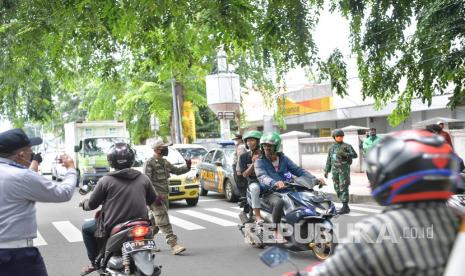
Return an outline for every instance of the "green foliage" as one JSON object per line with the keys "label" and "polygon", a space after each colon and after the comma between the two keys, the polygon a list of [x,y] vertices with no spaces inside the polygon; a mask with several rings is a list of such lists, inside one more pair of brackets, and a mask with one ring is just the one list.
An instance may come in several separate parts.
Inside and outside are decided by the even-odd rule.
{"label": "green foliage", "polygon": [[215,113],[214,113],[207,107],[200,107],[197,113],[195,113],[196,119],[196,124],[197,134],[198,138],[215,138],[220,137],[220,125],[219,121],[216,117]]}
{"label": "green foliage", "polygon": [[321,76],[320,76],[322,80],[330,79],[331,87],[335,90],[338,95],[342,97],[344,96],[348,96],[347,89],[347,74],[346,65],[343,59],[342,53],[337,49],[328,57],[326,62],[320,63],[320,68]]}
{"label": "green foliage", "polygon": [[[333,9],[337,9],[350,20],[353,52],[357,55],[359,73],[363,86],[363,93],[365,97],[373,97],[380,107],[393,99],[398,99],[396,108],[389,118],[389,123],[397,125],[409,116],[411,101],[417,98],[430,105],[434,95],[452,93],[449,105],[453,108],[458,105],[465,103],[465,55],[464,48],[465,18],[465,0],[425,0],[379,1],[339,0],[333,2]],[[405,82],[405,86],[399,84]]]}
{"label": "green foliage", "polygon": [[[230,57],[229,62],[237,65],[242,79],[253,79],[257,87],[266,95],[273,93],[273,78],[269,73],[274,70],[280,78],[291,66],[312,64],[315,52],[311,31],[315,23],[316,13],[312,8],[313,3],[299,0],[284,1],[248,0],[209,1],[203,0],[156,1],[138,0],[124,1],[54,0],[2,0],[0,4],[0,87],[1,113],[8,115],[11,120],[60,121],[60,113],[66,105],[59,104],[53,105],[52,99],[67,99],[64,94],[79,95],[80,102],[70,117],[86,114],[88,119],[124,119],[128,122],[133,139],[142,140],[150,134],[148,120],[151,114],[156,114],[162,121],[162,134],[169,130],[171,105],[168,99],[171,93],[170,81],[174,77],[184,88],[184,98],[193,102],[196,108],[205,106],[205,76],[212,71],[217,48],[222,45]],[[46,91],[40,88],[45,79],[51,86]],[[31,106],[40,107],[30,111]]]}

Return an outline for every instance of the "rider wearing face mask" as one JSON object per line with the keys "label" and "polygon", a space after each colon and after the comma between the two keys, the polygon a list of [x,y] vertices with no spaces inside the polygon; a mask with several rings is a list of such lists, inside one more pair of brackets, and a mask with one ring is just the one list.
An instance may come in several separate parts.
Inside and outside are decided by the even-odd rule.
{"label": "rider wearing face mask", "polygon": [[340,214],[345,214],[351,212],[348,205],[349,199],[350,171],[350,166],[352,163],[352,159],[359,157],[352,146],[343,142],[344,132],[339,129],[333,130],[332,136],[335,142],[330,148],[328,154],[325,170],[324,177],[327,178],[330,171],[332,173],[334,188],[338,197],[344,205],[338,212]]}
{"label": "rider wearing face mask", "polygon": [[[272,207],[272,222],[276,224],[280,224],[283,213],[284,202],[279,192],[285,192],[286,182],[291,182],[294,177],[304,177],[313,182],[314,185],[324,185],[324,181],[317,178],[297,165],[283,153],[281,151],[281,137],[277,132],[263,134],[260,140],[260,147],[262,154],[260,158],[255,163],[255,173],[260,183],[269,188],[275,188],[276,192],[268,193],[264,195],[263,201]],[[279,231],[276,231],[276,243],[283,243],[287,242],[280,235]]]}
{"label": "rider wearing face mask", "polygon": [[178,175],[189,172],[191,168],[191,164],[190,160],[186,160],[186,166],[180,167],[179,168],[173,165],[167,160],[164,157],[168,155],[168,145],[170,144],[164,143],[159,137],[152,145],[152,149],[154,150],[154,154],[144,165],[144,172],[150,179],[157,194],[157,199],[150,207],[154,215],[155,220],[154,233],[155,235],[160,229],[166,236],[166,242],[171,247],[173,255],[177,255],[186,250],[185,248],[177,243],[177,237],[173,232],[169,219],[168,212],[169,202],[168,198],[169,194],[169,178],[171,173]]}

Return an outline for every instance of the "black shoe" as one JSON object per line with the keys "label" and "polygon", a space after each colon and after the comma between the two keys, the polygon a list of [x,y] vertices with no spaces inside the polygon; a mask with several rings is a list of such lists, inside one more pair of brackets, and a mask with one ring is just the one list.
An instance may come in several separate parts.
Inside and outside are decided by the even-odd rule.
{"label": "black shoe", "polygon": [[350,212],[350,207],[349,209],[348,203],[343,203],[343,207],[340,209],[339,209],[337,213],[341,215],[344,214],[346,214]]}

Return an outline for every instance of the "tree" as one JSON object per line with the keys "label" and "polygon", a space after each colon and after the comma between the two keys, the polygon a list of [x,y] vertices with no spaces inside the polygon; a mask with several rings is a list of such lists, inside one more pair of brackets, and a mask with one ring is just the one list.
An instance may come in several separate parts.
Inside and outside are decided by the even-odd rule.
{"label": "tree", "polygon": [[[204,77],[212,70],[217,48],[222,45],[230,57],[230,62],[236,64],[243,80],[252,79],[259,90],[268,95],[274,91],[269,72],[274,71],[279,80],[288,69],[295,66],[304,66],[316,62],[315,49],[311,31],[316,21],[317,11],[311,8],[317,3],[295,0],[282,1],[270,0],[221,0],[217,1],[197,0],[162,0],[158,1],[132,0],[115,1],[111,0],[92,1],[86,0],[2,0],[0,10],[0,58],[1,62],[0,87],[0,99],[21,98],[17,103],[17,110],[12,110],[9,104],[3,105],[2,112],[10,117],[43,121],[51,119],[34,113],[25,117],[18,111],[28,104],[29,98],[20,97],[45,80],[52,84],[74,83],[75,87],[87,86],[87,83],[77,83],[84,80],[98,84],[96,90],[81,94],[81,100],[87,108],[89,118],[126,117],[134,137],[144,138],[149,130],[148,115],[159,112],[162,126],[169,125],[170,116],[166,116],[171,107],[165,97],[170,95],[169,82],[174,78],[183,92],[182,97],[191,100],[196,107],[206,106]],[[63,91],[59,88],[52,87],[51,91]]]}
{"label": "tree", "polygon": [[[363,97],[373,97],[378,107],[382,106],[393,99],[398,98],[397,107],[389,117],[390,124],[397,125],[410,115],[412,99],[417,98],[430,105],[434,95],[452,93],[449,104],[451,108],[465,103],[465,37],[465,0],[412,0],[390,1],[332,0],[332,10],[338,10],[350,20],[351,38],[352,48],[357,57],[359,75],[363,85]],[[405,81],[405,86],[400,85]]]}

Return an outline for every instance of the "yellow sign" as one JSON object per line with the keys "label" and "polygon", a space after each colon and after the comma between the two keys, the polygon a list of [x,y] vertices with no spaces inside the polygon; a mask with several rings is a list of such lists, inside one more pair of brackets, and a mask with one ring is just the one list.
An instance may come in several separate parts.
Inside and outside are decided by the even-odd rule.
{"label": "yellow sign", "polygon": [[185,143],[188,143],[195,142],[196,138],[195,116],[193,109],[193,107],[192,102],[186,101],[183,104],[183,111],[182,118],[183,132],[185,139]]}
{"label": "yellow sign", "polygon": [[333,101],[332,97],[325,97],[298,102],[292,100],[292,99],[286,97],[280,99],[280,104],[283,105],[283,100],[284,102],[285,116],[299,115],[318,112],[328,111],[333,108]]}

